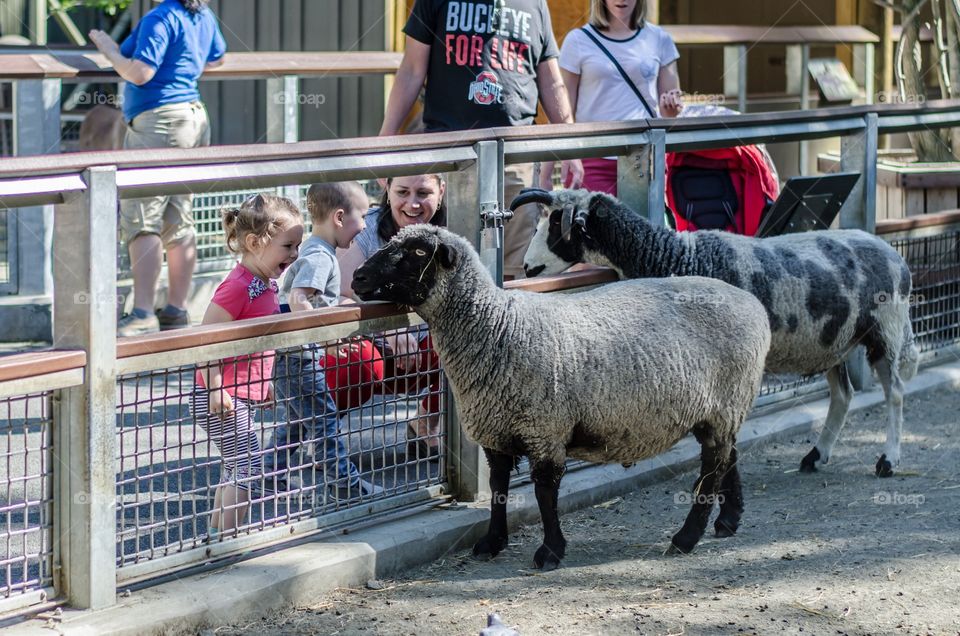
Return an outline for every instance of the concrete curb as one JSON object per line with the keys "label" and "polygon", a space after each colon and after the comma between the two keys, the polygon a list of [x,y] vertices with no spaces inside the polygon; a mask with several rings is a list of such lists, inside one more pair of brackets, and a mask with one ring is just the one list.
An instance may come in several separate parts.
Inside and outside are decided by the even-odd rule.
{"label": "concrete curb", "polygon": [[[344,536],[326,537],[239,562],[220,569],[161,584],[118,599],[116,606],[98,612],[65,610],[59,619],[28,621],[4,631],[12,636],[48,636],[52,631],[73,635],[131,635],[196,633],[205,626],[234,622],[275,609],[316,602],[318,596],[337,587],[356,587],[373,578],[386,578],[472,545],[484,533],[489,514],[486,502],[450,508],[441,507],[350,533],[348,542]],[[566,513],[660,481],[697,465],[700,447],[689,437],[664,454],[628,468],[612,465],[592,467],[568,474],[561,485],[560,508]],[[812,429],[826,417],[827,399],[818,400],[747,420],[737,445],[741,450]],[[960,386],[960,362],[927,369],[907,384],[908,396],[946,385]],[[513,489],[509,514],[510,528],[539,519],[539,514],[531,484]],[[855,395],[850,411],[867,409],[884,401],[881,390],[876,389]]]}

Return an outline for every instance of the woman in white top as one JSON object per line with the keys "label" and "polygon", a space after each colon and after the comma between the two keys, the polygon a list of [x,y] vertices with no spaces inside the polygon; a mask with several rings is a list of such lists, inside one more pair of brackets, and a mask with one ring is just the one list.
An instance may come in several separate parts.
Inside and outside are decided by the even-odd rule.
{"label": "woman in white top", "polygon": [[[646,9],[646,0],[591,0],[590,24],[567,33],[562,46],[559,61],[562,75],[577,122],[615,121],[678,116],[683,108],[676,63],[679,56],[675,43],[666,31],[644,20]],[[584,159],[584,188],[616,195],[616,158]],[[551,163],[541,172],[541,186],[550,190]],[[643,96],[643,101],[627,82],[612,60],[612,55]]]}

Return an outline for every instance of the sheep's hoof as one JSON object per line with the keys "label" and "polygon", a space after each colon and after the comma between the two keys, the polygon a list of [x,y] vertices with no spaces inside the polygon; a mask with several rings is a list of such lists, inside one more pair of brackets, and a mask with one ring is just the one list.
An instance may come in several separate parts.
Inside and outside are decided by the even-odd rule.
{"label": "sheep's hoof", "polygon": [[722,518],[718,518],[715,523],[715,529],[716,537],[721,538],[727,538],[735,535],[738,528],[738,523],[728,520]]}
{"label": "sheep's hoof", "polygon": [[812,473],[817,472],[816,463],[821,457],[819,450],[815,447],[801,460],[800,471],[802,473]]}
{"label": "sheep's hoof", "polygon": [[673,536],[670,547],[667,552],[669,554],[690,554],[698,542],[700,537],[685,534],[682,530]]}
{"label": "sheep's hoof", "polygon": [[894,473],[891,462],[886,459],[886,455],[882,454],[876,464],[876,475],[880,478],[886,478],[894,476]]}
{"label": "sheep's hoof", "polygon": [[560,566],[561,559],[563,555],[557,555],[555,551],[545,545],[541,545],[534,555],[534,566],[544,572],[555,570]]}
{"label": "sheep's hoof", "polygon": [[473,556],[478,560],[487,561],[492,559],[507,546],[507,537],[492,537],[488,535],[478,541],[473,548]]}

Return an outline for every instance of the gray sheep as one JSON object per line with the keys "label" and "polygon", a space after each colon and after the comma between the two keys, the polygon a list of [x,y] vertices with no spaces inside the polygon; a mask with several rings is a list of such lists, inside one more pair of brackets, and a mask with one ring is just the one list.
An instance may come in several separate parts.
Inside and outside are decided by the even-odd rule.
{"label": "gray sheep", "polygon": [[477,558],[492,558],[507,545],[506,506],[510,472],[519,457],[527,455],[544,528],[544,540],[534,557],[536,567],[554,569],[564,555],[566,542],[560,528],[557,509],[558,490],[567,457],[597,462],[630,463],[662,453],[691,431],[702,446],[702,467],[691,498],[694,503],[681,530],[671,538],[674,550],[690,552],[704,533],[715,499],[722,505],[715,526],[718,537],[735,533],[743,509],[735,446],[736,435],[757,396],[770,337],[767,315],[755,297],[716,280],[694,278],[620,282],[582,293],[549,295],[498,289],[467,241],[439,227],[418,225],[405,228],[355,272],[353,288],[362,300],[384,300],[414,307],[429,325],[433,341],[454,394],[464,432],[484,448],[490,468],[491,516],[488,534],[473,547]]}
{"label": "gray sheep", "polygon": [[831,393],[827,419],[815,447],[801,460],[801,472],[815,472],[817,462],[827,463],[846,418],[853,392],[844,361],[857,346],[862,344],[884,390],[888,409],[888,428],[885,449],[876,464],[876,475],[889,478],[900,461],[900,441],[902,425],[903,382],[914,376],[919,361],[909,316],[911,274],[903,258],[883,240],[859,230],[826,230],[760,239],[716,231],[681,233],[655,226],[609,195],[581,190],[548,191],[533,189],[525,191],[510,205],[514,208],[534,201],[547,206],[523,261],[528,276],[561,272],[575,262],[586,262],[613,267],[623,279],[693,275],[717,278],[754,294],[766,307],[773,336],[766,369],[808,375],[825,372]]}

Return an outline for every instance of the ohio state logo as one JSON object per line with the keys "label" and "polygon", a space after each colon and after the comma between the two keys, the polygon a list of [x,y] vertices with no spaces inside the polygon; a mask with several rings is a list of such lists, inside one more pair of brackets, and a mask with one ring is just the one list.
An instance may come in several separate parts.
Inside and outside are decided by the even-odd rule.
{"label": "ohio state logo", "polygon": [[494,103],[503,103],[503,98],[502,93],[503,87],[499,82],[496,75],[488,71],[484,71],[479,74],[474,82],[470,84],[469,89],[468,100],[473,101],[480,105],[488,105]]}

